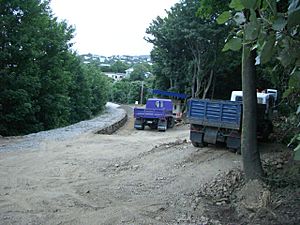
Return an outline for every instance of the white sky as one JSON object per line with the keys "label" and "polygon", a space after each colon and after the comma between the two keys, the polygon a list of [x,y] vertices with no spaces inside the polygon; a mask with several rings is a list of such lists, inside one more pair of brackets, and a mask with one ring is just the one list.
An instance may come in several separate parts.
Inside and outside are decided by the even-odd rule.
{"label": "white sky", "polygon": [[50,5],[54,13],[58,18],[67,20],[69,25],[74,25],[76,29],[75,36],[73,40],[75,44],[73,48],[80,54],[90,53],[107,56],[116,55],[140,55],[149,54],[153,46],[147,42],[142,38],[146,35],[145,30],[157,16],[165,17],[165,9],[169,10],[169,8],[181,0],[52,0]]}

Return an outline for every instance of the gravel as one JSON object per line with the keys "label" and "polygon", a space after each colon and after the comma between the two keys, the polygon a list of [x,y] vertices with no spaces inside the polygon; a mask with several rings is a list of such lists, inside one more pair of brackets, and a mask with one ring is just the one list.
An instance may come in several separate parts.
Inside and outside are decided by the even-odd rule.
{"label": "gravel", "polygon": [[106,108],[103,114],[97,117],[90,120],[82,121],[78,123],[68,126],[51,130],[34,133],[23,136],[19,139],[15,137],[14,138],[10,137],[4,138],[2,139],[11,139],[17,141],[10,141],[0,146],[0,152],[19,151],[29,149],[34,149],[39,147],[41,142],[48,141],[61,141],[70,139],[78,136],[83,134],[94,133],[117,122],[126,116],[126,112],[122,109],[116,104],[108,102],[106,105]]}

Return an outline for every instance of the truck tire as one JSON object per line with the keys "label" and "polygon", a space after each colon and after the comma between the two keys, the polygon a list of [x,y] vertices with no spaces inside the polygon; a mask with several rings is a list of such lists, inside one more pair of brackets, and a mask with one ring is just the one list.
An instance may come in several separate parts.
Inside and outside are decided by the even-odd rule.
{"label": "truck tire", "polygon": [[195,147],[200,147],[199,143],[197,142],[192,141],[192,145]]}
{"label": "truck tire", "polygon": [[236,149],[232,148],[229,148],[228,150],[233,153],[235,153],[241,155],[241,148],[240,147]]}
{"label": "truck tire", "polygon": [[142,119],[136,119],[135,122],[134,127],[138,130],[144,130],[145,126],[145,125]]}
{"label": "truck tire", "polygon": [[175,119],[172,117],[171,116],[168,120],[168,128],[173,128],[175,124]]}
{"label": "truck tire", "polygon": [[165,132],[167,130],[168,126],[168,121],[166,120],[159,120],[158,123],[157,127],[158,131],[162,131]]}
{"label": "truck tire", "polygon": [[204,142],[201,143],[192,141],[192,145],[195,147],[199,147],[197,148],[202,147],[207,147],[208,145],[208,143]]}

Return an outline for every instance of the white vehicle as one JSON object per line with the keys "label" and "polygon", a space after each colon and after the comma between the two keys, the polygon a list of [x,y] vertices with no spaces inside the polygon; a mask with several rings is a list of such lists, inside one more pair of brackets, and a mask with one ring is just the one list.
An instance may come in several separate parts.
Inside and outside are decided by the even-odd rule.
{"label": "white vehicle", "polygon": [[[268,89],[262,92],[257,92],[257,103],[265,105],[266,114],[267,113],[271,113],[274,109],[275,103],[277,99],[277,90],[273,89]],[[242,91],[232,91],[231,98],[230,100],[233,101],[242,101],[243,99],[243,95]]]}
{"label": "white vehicle", "polygon": [[[267,139],[270,133],[272,132],[273,128],[272,121],[273,115],[275,108],[275,102],[277,101],[278,95],[277,90],[275,89],[267,89],[261,92],[257,92],[257,101],[258,105],[257,110],[257,122],[258,130],[257,128],[258,136],[259,137],[263,139]],[[231,97],[230,101],[242,101],[243,99],[243,92],[241,91],[232,91]]]}

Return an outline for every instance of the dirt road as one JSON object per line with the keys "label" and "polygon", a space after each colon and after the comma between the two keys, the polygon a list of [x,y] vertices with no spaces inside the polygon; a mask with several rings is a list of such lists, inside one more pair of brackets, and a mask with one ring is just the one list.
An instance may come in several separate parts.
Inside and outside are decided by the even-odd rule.
{"label": "dirt road", "polygon": [[42,142],[38,148],[29,149],[25,151],[0,152],[0,224],[135,224],[183,224],[189,216],[189,224],[200,223],[203,209],[201,201],[194,201],[198,197],[193,195],[205,183],[214,178],[217,174],[236,167],[240,167],[240,156],[231,153],[221,148],[194,148],[188,140],[189,133],[188,125],[178,126],[165,132],[160,132],[148,129],[141,131],[134,130],[131,118],[125,126],[112,135],[102,135],[90,133],[77,136],[73,139]]}

